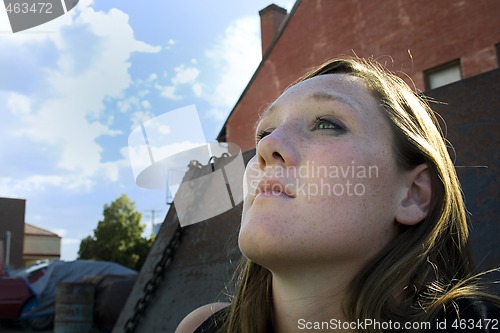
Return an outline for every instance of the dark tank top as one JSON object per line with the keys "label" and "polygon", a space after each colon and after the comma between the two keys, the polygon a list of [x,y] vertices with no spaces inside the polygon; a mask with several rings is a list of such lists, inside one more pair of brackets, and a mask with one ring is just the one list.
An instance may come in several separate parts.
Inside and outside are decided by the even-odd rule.
{"label": "dark tank top", "polygon": [[224,320],[229,307],[226,307],[216,312],[212,315],[199,326],[193,333],[218,333],[220,329],[224,323]]}
{"label": "dark tank top", "polygon": [[[456,304],[458,307],[458,313],[454,306],[448,305],[445,310],[440,313],[432,322],[432,328],[425,332],[432,333],[453,332],[470,333],[474,332],[481,333],[487,333],[500,332],[500,307],[497,305],[487,300],[475,298],[463,298],[456,300]],[[224,323],[225,318],[229,307],[226,307],[213,314],[198,327],[193,333],[218,333]],[[446,325],[438,325],[437,322],[442,324],[446,321]]]}

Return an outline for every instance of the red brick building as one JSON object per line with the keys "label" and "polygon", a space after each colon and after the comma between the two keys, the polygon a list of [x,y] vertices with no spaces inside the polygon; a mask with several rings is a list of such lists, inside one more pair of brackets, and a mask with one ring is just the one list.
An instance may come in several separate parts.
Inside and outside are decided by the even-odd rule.
{"label": "red brick building", "polygon": [[375,57],[387,63],[391,69],[408,74],[418,90],[424,90],[489,71],[498,67],[498,46],[500,42],[500,1],[494,0],[461,1],[451,0],[439,0],[406,1],[394,0],[372,1],[328,0],[298,0],[289,14],[283,9],[275,5],[271,5],[260,11],[263,49],[263,59],[251,80],[231,112],[219,135],[218,140],[236,143],[245,151],[254,147],[254,125],[261,110],[270,103],[292,82],[307,70],[330,58],[340,55],[356,55],[362,57]]}

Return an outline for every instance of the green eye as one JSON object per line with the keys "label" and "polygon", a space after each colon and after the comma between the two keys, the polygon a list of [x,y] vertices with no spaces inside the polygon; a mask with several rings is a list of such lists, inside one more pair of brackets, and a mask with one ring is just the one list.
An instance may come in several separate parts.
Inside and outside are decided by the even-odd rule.
{"label": "green eye", "polygon": [[339,127],[329,122],[324,120],[320,120],[317,125],[318,129],[335,129]]}
{"label": "green eye", "polygon": [[336,122],[338,121],[322,118],[324,117],[317,117],[314,126],[315,129],[320,130],[329,130],[334,131],[335,134],[341,134],[346,132],[346,128],[343,124],[339,123]]}

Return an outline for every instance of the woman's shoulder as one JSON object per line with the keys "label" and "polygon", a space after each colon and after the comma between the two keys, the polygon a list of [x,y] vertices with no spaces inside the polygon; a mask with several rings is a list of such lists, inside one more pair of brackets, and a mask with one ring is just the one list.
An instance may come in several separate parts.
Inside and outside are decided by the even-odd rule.
{"label": "woman's shoulder", "polygon": [[181,321],[176,330],[175,333],[192,333],[196,331],[196,329],[206,322],[208,319],[221,310],[229,306],[231,303],[219,302],[217,303],[213,303],[202,306],[193,311],[189,314]]}

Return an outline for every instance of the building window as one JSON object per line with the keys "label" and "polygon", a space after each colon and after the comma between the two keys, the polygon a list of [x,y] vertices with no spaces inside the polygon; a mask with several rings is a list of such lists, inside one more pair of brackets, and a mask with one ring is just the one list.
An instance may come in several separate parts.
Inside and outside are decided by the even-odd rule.
{"label": "building window", "polygon": [[431,69],[424,72],[425,81],[427,90],[434,89],[457,81],[461,80],[462,77],[461,72],[460,63],[459,59],[454,61],[450,62]]}

